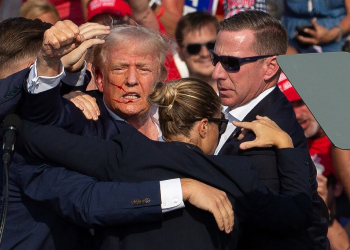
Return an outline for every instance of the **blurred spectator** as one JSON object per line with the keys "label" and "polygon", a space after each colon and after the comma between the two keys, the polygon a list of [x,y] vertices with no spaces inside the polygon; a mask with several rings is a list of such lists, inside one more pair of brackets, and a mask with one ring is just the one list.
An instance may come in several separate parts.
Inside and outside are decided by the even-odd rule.
{"label": "blurred spectator", "polygon": [[209,50],[214,48],[217,34],[219,30],[219,24],[215,16],[205,12],[192,12],[182,17],[179,21],[176,30],[176,40],[178,44],[178,48],[177,48],[179,56],[186,64],[189,72],[189,76],[200,79],[206,82],[213,87],[216,92],[218,93],[216,81],[211,77],[214,67],[211,62]]}
{"label": "blurred spectator", "polygon": [[151,7],[157,17],[164,27],[168,35],[173,39],[175,39],[175,32],[176,26],[180,18],[182,17],[185,0],[162,0],[160,1],[150,1]]}
{"label": "blurred spectator", "polygon": [[304,130],[305,135],[307,139],[308,146],[311,157],[315,164],[317,170],[318,192],[321,197],[325,202],[329,211],[329,226],[327,236],[330,241],[331,249],[334,250],[347,249],[350,245],[348,236],[346,232],[339,222],[339,219],[336,215],[336,198],[340,196],[343,189],[341,183],[337,180],[333,165],[332,152],[332,144],[320,126],[303,101],[282,72],[278,85],[281,90],[292,104],[294,110],[298,121]]}
{"label": "blurred spectator", "polygon": [[224,13],[224,19],[226,19],[238,13],[239,12],[249,10],[257,10],[265,12],[267,12],[267,9],[265,0],[225,0],[223,1]]}
{"label": "blurred spectator", "polygon": [[126,2],[122,0],[114,0],[110,1],[102,0],[91,0],[88,5],[87,10],[87,22],[94,22],[106,25],[128,23],[128,21],[132,15],[130,6]]}
{"label": "blurred spectator", "polygon": [[[321,47],[323,52],[340,51],[343,44],[344,44],[346,37],[345,35],[349,33],[350,29],[350,0],[330,0],[314,1],[310,0],[290,1],[285,0],[285,10],[281,19],[282,24],[286,27],[292,46],[296,47],[299,52],[313,45],[317,45]],[[304,29],[305,35],[296,35],[296,26],[311,24],[313,28]]]}
{"label": "blurred spectator", "polygon": [[282,15],[284,11],[284,0],[266,0],[267,9],[268,13],[279,20],[280,20]]}
{"label": "blurred spectator", "polygon": [[[140,25],[159,33],[164,37],[167,38],[169,37],[165,28],[160,20],[160,15],[156,15],[150,8],[148,0],[127,0],[132,10],[133,19]],[[168,74],[167,78],[165,80],[166,82],[171,80],[175,80],[181,78],[180,74],[175,64],[173,55],[170,49],[167,54],[165,64]]]}
{"label": "blurred spectator", "polygon": [[[86,11],[88,0],[49,0],[57,9],[59,13],[61,20],[66,20],[66,19],[70,20],[76,24],[79,25],[83,24],[85,22],[84,19],[83,11]],[[29,1],[27,0],[23,0],[23,2]]]}
{"label": "blurred spectator", "polygon": [[224,19],[224,13],[223,0],[218,0],[218,3],[215,15],[219,22],[220,21]]}
{"label": "blurred spectator", "polygon": [[54,5],[46,0],[29,0],[22,4],[20,11],[21,16],[33,20],[37,18],[43,21],[43,22],[47,22],[53,24],[60,20],[59,14],[58,11]]}
{"label": "blurred spectator", "polygon": [[20,9],[22,2],[22,0],[0,0],[0,21],[13,17],[17,17],[20,16]]}

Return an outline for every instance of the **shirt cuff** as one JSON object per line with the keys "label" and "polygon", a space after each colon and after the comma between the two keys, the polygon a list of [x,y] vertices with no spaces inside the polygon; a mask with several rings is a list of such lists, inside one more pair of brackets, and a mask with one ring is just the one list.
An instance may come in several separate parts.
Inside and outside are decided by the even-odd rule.
{"label": "shirt cuff", "polygon": [[86,62],[85,60],[81,70],[76,72],[70,72],[66,71],[66,76],[61,80],[66,84],[72,86],[82,86],[84,83],[84,78],[86,70]]}
{"label": "shirt cuff", "polygon": [[62,78],[66,75],[64,71],[64,68],[62,62],[60,64],[60,72],[62,72],[58,75],[53,77],[37,76],[37,70],[36,65],[37,67],[37,62],[36,60],[34,64],[32,67],[28,77],[27,84],[27,91],[30,93],[35,94],[43,92],[51,89],[57,86],[60,82]]}
{"label": "shirt cuff", "polygon": [[160,181],[161,203],[162,211],[164,213],[185,207],[183,200],[182,191],[182,189],[180,179],[172,179],[170,180]]}

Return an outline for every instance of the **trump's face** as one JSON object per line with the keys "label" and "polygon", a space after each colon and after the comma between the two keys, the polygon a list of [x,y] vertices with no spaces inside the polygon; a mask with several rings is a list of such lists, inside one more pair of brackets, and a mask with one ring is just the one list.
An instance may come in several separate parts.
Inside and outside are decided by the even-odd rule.
{"label": "trump's face", "polygon": [[151,106],[147,100],[147,97],[152,90],[153,84],[158,80],[159,74],[159,70],[158,56],[156,52],[151,53],[148,49],[134,43],[129,44],[125,43],[114,47],[110,47],[106,56],[102,69],[96,70],[96,78],[99,89],[103,94],[105,103],[110,110],[119,116],[125,119],[145,114],[149,111]]}

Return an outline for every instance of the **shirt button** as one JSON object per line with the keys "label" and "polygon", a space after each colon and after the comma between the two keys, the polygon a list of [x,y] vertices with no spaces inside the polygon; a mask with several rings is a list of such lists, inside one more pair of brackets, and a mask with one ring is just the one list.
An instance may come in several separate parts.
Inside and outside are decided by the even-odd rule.
{"label": "shirt button", "polygon": [[162,206],[166,206],[167,204],[168,203],[164,202],[163,201]]}
{"label": "shirt button", "polygon": [[177,203],[179,201],[176,199],[174,199],[174,203]]}
{"label": "shirt button", "polygon": [[226,134],[224,137],[226,141],[228,137],[228,136]]}

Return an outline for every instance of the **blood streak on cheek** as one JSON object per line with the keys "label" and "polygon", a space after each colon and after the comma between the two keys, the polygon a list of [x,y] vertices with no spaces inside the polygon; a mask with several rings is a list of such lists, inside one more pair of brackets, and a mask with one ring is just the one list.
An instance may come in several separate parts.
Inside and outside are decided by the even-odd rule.
{"label": "blood streak on cheek", "polygon": [[118,103],[127,104],[127,103],[131,103],[134,101],[132,100],[131,100],[124,102],[114,99],[111,99],[114,101]]}
{"label": "blood streak on cheek", "polygon": [[125,92],[127,92],[122,88],[124,87],[111,83],[110,84],[114,86],[115,86]]}
{"label": "blood streak on cheek", "polygon": [[[112,99],[110,95],[110,99],[114,101],[115,102],[125,104],[134,102],[132,101],[134,100],[129,100],[125,102],[120,101],[115,99]],[[112,83],[109,83],[114,86],[115,86],[125,92],[127,92],[122,88],[123,87]]]}

